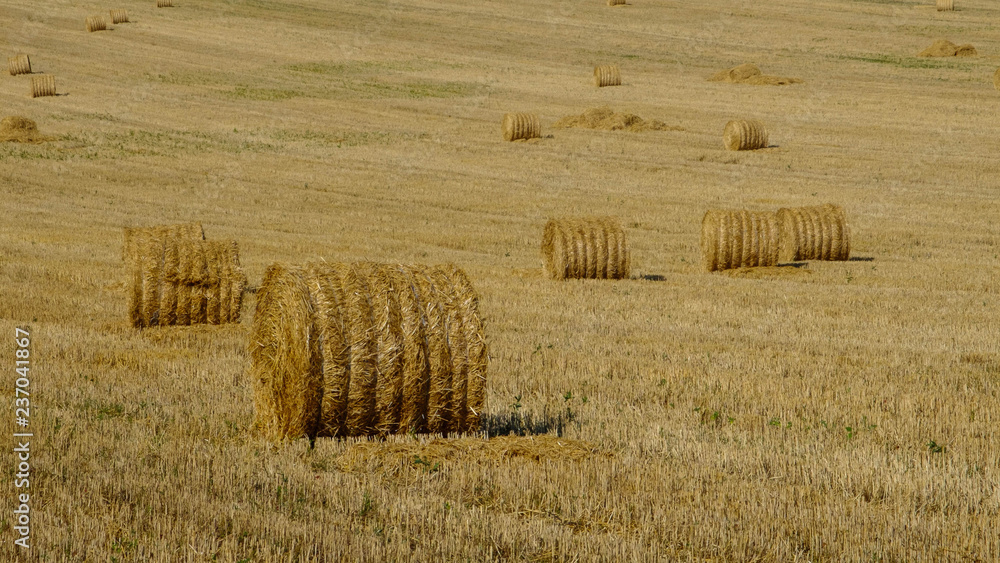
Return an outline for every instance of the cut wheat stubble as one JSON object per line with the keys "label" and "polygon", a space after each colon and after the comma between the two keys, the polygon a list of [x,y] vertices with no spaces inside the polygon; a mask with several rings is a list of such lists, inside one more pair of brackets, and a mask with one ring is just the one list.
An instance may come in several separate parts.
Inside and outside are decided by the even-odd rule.
{"label": "cut wheat stubble", "polygon": [[778,259],[778,236],[777,219],[775,213],[740,210],[713,209],[706,212],[703,218],[701,233],[701,248],[703,265],[708,272],[729,269],[774,266]]}
{"label": "cut wheat stubble", "polygon": [[850,231],[846,219],[846,213],[841,206],[826,204],[822,206],[778,209],[777,218],[780,230],[780,244],[779,259],[783,262],[805,260],[848,260],[850,253]]}
{"label": "cut wheat stubble", "polygon": [[31,97],[34,98],[49,96],[56,96],[55,76],[51,75],[31,76]]}
{"label": "cut wheat stubble", "polygon": [[10,75],[31,74],[31,67],[30,60],[27,54],[20,53],[8,58],[8,67]]}
{"label": "cut wheat stubble", "polygon": [[575,218],[553,219],[548,221],[543,232],[541,247],[544,271],[550,279],[623,279],[628,277],[630,268],[630,258],[625,234],[618,220],[610,217]]}
{"label": "cut wheat stubble", "polygon": [[737,151],[746,150],[755,150],[768,147],[768,133],[763,123],[758,120],[730,120],[726,125],[724,129],[723,136],[724,145],[729,150]]}
{"label": "cut wheat stubble", "polygon": [[594,67],[594,82],[597,87],[618,86],[622,85],[621,74],[618,65],[599,65]]}
{"label": "cut wheat stubble", "polygon": [[541,130],[539,120],[537,114],[523,113],[509,113],[504,116],[502,123],[502,134],[505,141],[527,140],[541,137]]}

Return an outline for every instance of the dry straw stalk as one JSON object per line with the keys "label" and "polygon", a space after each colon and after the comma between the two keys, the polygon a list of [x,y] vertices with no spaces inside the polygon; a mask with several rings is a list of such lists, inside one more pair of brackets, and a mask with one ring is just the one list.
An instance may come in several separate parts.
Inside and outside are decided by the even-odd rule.
{"label": "dry straw stalk", "polygon": [[107,29],[107,20],[103,16],[97,15],[86,17],[86,28],[88,32],[102,31]]}
{"label": "dry straw stalk", "polygon": [[276,265],[269,267],[260,290],[250,345],[258,428],[272,440],[325,436],[382,435],[407,432],[461,433],[477,430],[484,399],[487,356],[482,321],[478,312],[478,299],[463,271],[453,266],[396,266],[369,263],[347,264],[318,263],[299,267]]}
{"label": "dry straw stalk", "polygon": [[954,0],[936,0],[936,7],[937,11],[954,11]]}
{"label": "dry straw stalk", "polygon": [[826,204],[822,206],[778,209],[777,216],[780,232],[780,246],[779,259],[783,261],[812,260],[848,260],[850,253],[850,230],[846,220],[846,213],[841,206]]}
{"label": "dry straw stalk", "polygon": [[620,70],[618,65],[599,65],[594,67],[594,82],[597,87],[614,86],[618,86],[622,84]]}
{"label": "dry straw stalk", "polygon": [[548,221],[543,232],[541,248],[544,270],[550,279],[568,279],[579,278],[602,279],[623,279],[628,277],[630,268],[630,257],[625,234],[618,219],[610,217],[575,218],[553,219]]}
{"label": "dry straw stalk", "polygon": [[28,55],[23,53],[18,54],[10,57],[8,57],[8,65],[10,75],[27,74],[31,74],[31,67]]}
{"label": "dry straw stalk", "polygon": [[31,97],[34,98],[48,96],[55,96],[56,92],[55,79],[53,75],[31,76]]}
{"label": "dry straw stalk", "polygon": [[110,9],[110,15],[112,23],[115,24],[128,23],[129,21],[127,11],[126,9],[120,9]]}
{"label": "dry straw stalk", "polygon": [[541,137],[541,132],[539,120],[537,114],[521,113],[509,113],[504,116],[502,123],[502,133],[505,141],[524,140]]}
{"label": "dry straw stalk", "polygon": [[702,260],[706,270],[713,271],[737,268],[768,266],[776,265],[778,258],[778,238],[779,232],[775,213],[743,210],[722,210],[716,209],[707,211],[702,221],[701,242]]}
{"label": "dry straw stalk", "polygon": [[754,150],[768,147],[768,134],[766,128],[763,123],[757,120],[732,120],[727,123],[724,129],[723,138],[725,147],[730,150]]}

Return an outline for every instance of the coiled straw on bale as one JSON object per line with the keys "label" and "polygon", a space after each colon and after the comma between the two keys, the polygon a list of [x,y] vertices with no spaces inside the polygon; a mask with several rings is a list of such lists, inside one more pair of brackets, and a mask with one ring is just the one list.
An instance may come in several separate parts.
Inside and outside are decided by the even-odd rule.
{"label": "coiled straw on bale", "polygon": [[509,113],[504,116],[502,124],[502,133],[505,141],[511,141],[536,138],[540,137],[540,127],[539,120],[536,114],[522,113]]}
{"label": "coiled straw on bale", "polygon": [[552,219],[547,222],[543,234],[541,249],[545,273],[552,279],[584,278],[597,279],[623,279],[628,277],[630,268],[630,259],[626,236],[618,220],[611,217],[589,217],[581,218]]}
{"label": "coiled straw on bale", "polygon": [[726,124],[723,135],[726,148],[730,150],[754,150],[768,147],[768,133],[763,123],[757,120],[732,120]]}
{"label": "coiled straw on bale", "polygon": [[96,16],[90,16],[86,18],[86,28],[88,32],[92,32],[99,31],[107,29],[107,23],[106,19],[102,16],[94,15]]}
{"label": "coiled straw on bale", "polygon": [[347,264],[314,263],[303,266],[271,265],[257,294],[257,305],[249,348],[258,428],[273,441],[300,437],[374,435],[410,432],[458,433],[477,430],[485,396],[487,354],[477,295],[463,272],[455,266],[408,266],[365,263]]}
{"label": "coiled straw on bale", "polygon": [[27,54],[21,53],[8,58],[8,66],[10,75],[27,74],[31,74],[31,67],[29,58]]}
{"label": "coiled straw on bale", "polygon": [[129,23],[127,11],[126,9],[110,9],[110,16],[113,24]]}
{"label": "coiled straw on bale", "polygon": [[157,0],[157,6],[158,8],[169,7],[173,7],[172,0]]}
{"label": "coiled straw on bale", "polygon": [[777,215],[780,231],[780,247],[779,258],[783,261],[810,260],[848,260],[850,252],[850,233],[844,209],[840,206],[829,204],[821,206],[779,209]]}
{"label": "coiled straw on bale", "polygon": [[594,81],[596,86],[600,87],[621,85],[621,76],[619,67],[616,65],[600,65],[594,67]]}
{"label": "coiled straw on bale", "polygon": [[34,98],[46,96],[53,96],[56,94],[55,79],[53,75],[42,75],[38,76],[32,76],[31,85],[31,97]]}
{"label": "coiled straw on bale", "polygon": [[936,7],[937,11],[954,11],[954,0],[936,0]]}
{"label": "coiled straw on bale", "polygon": [[626,4],[626,0],[607,0],[607,5],[609,6],[624,5]]}
{"label": "coiled straw on bale", "polygon": [[701,247],[703,263],[708,271],[713,271],[745,267],[774,266],[778,259],[778,240],[779,232],[775,213],[743,210],[708,210],[703,218],[701,236]]}

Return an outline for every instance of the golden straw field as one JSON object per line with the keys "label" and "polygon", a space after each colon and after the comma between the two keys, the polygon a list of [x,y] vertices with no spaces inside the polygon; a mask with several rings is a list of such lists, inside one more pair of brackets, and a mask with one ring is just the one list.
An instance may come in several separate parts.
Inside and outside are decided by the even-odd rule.
{"label": "golden straw field", "polygon": [[[1000,561],[1000,139],[996,132],[1000,93],[992,84],[1000,59],[1000,6],[993,0],[956,0],[954,11],[937,11],[934,0],[675,1],[529,0],[176,0],[166,9],[151,1],[0,1],[3,55],[29,54],[32,75],[0,75],[1,114],[25,116],[39,125],[35,142],[0,142],[0,318],[5,414],[0,442],[0,561],[925,561]],[[479,293],[489,358],[482,432],[456,436],[411,435],[270,443],[256,429],[248,344],[260,280],[271,263],[360,262],[456,264]],[[122,228],[200,222],[208,240],[236,240],[248,286],[239,323],[135,329],[130,322]],[[842,206],[850,227],[850,259],[706,272],[700,249],[701,220],[708,209],[764,211],[829,204]],[[627,237],[632,273],[623,280],[550,280],[543,273],[540,242],[549,218],[615,216]],[[31,549],[14,546],[15,410],[15,326],[31,332]],[[644,129],[552,127],[558,120],[604,106],[662,123]],[[747,119],[767,125],[767,149],[726,151],[722,133],[727,121]],[[500,129],[505,113],[537,114],[542,137],[506,143]],[[974,47],[975,56],[916,57],[939,38]],[[709,78],[748,62],[763,73],[747,82]],[[621,86],[595,87],[594,67],[617,64]],[[31,78],[54,75],[56,95],[31,98]],[[87,32],[86,17],[106,18],[108,30]],[[112,9],[127,9],[128,23],[112,24]]]}

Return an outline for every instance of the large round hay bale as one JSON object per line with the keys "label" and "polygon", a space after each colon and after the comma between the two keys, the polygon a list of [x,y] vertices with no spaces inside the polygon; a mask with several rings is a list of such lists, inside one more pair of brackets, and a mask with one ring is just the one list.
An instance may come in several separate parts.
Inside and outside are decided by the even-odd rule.
{"label": "large round hay bale", "polygon": [[31,97],[34,98],[48,96],[55,96],[56,92],[55,79],[53,75],[31,76]]}
{"label": "large round hay bale", "polygon": [[[475,293],[462,271],[451,265],[435,267],[319,263],[297,268],[277,265],[270,268],[258,294],[257,316],[262,319],[260,327],[255,317],[250,346],[259,427],[271,439],[293,439],[298,437],[376,435],[406,432],[465,432],[477,430],[484,397],[486,351]],[[282,292],[294,292],[294,297],[261,300],[260,294],[270,295],[272,283]],[[291,348],[280,356],[290,358],[291,368],[280,366],[271,351]],[[283,302],[294,302],[289,315],[282,312]],[[297,323],[299,329],[279,328],[280,323]],[[307,367],[315,372],[307,377],[300,374]],[[288,377],[289,368],[298,376]]]}
{"label": "large round hay bale", "polygon": [[773,266],[778,262],[778,236],[777,219],[775,213],[740,210],[713,209],[707,211],[703,218],[701,233],[701,247],[703,264],[708,271],[750,267]]}
{"label": "large round hay bale", "polygon": [[821,206],[778,209],[777,216],[780,232],[780,244],[779,259],[783,261],[814,260],[848,260],[850,253],[850,233],[844,210],[841,206],[826,204]]}
{"label": "large round hay bale", "polygon": [[504,116],[502,123],[502,133],[505,141],[523,140],[541,137],[539,120],[536,114],[522,113],[509,113]]}
{"label": "large round hay bale", "polygon": [[541,248],[544,268],[547,276],[553,279],[587,278],[592,279],[623,279],[628,277],[630,268],[630,257],[625,234],[618,220],[610,217],[575,218],[553,219],[548,221],[543,232]]}
{"label": "large round hay bale", "polygon": [[102,31],[107,29],[107,21],[103,16],[97,15],[86,17],[86,28],[88,32]]}
{"label": "large round hay bale", "polygon": [[937,11],[952,11],[955,9],[954,4],[954,0],[936,0],[936,7]]}
{"label": "large round hay bale", "polygon": [[115,24],[128,23],[129,21],[127,11],[126,9],[110,9],[110,15],[112,23]]}
{"label": "large round hay bale", "polygon": [[766,128],[762,122],[758,120],[732,120],[726,124],[723,134],[725,147],[730,150],[754,150],[768,147],[768,134]]}
{"label": "large round hay bale", "polygon": [[622,84],[620,70],[618,65],[599,65],[594,67],[594,82],[597,87],[614,86],[618,86]]}
{"label": "large round hay bale", "polygon": [[29,58],[27,54],[21,53],[10,57],[8,57],[8,63],[9,73],[12,75],[25,74],[29,74],[32,72]]}

